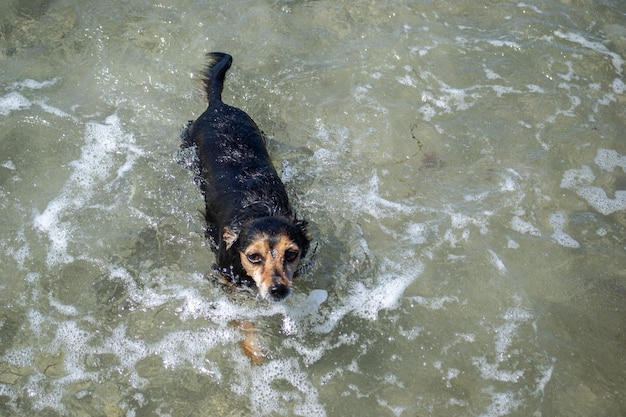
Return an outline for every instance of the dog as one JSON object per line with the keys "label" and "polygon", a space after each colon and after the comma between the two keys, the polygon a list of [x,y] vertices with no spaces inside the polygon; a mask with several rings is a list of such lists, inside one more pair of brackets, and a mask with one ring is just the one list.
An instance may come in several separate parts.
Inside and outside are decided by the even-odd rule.
{"label": "dog", "polygon": [[225,76],[232,63],[232,57],[226,53],[214,52],[206,55],[209,61],[202,78],[209,105],[203,114],[188,125],[182,146],[195,146],[198,165],[197,177],[206,203],[207,236],[216,255],[216,269],[219,275],[234,287],[257,288],[261,297],[275,301],[285,300],[292,291],[292,280],[309,248],[311,240],[307,220],[297,218],[290,204],[286,190],[269,157],[265,137],[250,116],[240,109],[226,104],[221,100]]}

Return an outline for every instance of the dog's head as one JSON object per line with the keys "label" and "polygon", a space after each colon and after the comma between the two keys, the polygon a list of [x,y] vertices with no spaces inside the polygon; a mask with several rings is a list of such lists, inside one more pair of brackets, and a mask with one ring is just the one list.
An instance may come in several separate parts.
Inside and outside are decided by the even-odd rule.
{"label": "dog's head", "polygon": [[305,255],[309,247],[311,238],[307,230],[307,222],[303,220],[292,221],[284,217],[262,217],[245,224],[238,231],[225,226],[223,233],[223,238],[227,251],[234,250],[238,252],[242,267],[250,278],[255,282],[261,296],[276,301],[284,300],[291,293],[292,280],[300,261]]}

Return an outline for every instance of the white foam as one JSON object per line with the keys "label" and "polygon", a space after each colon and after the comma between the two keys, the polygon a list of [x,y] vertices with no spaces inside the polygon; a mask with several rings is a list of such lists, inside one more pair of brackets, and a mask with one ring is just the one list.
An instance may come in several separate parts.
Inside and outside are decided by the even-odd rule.
{"label": "white foam", "polygon": [[388,409],[390,411],[397,417],[400,417],[405,410],[406,408],[407,407],[397,406],[390,405],[389,402],[381,398],[377,394],[376,399],[377,403],[381,406]]}
{"label": "white foam", "polygon": [[29,367],[33,366],[34,362],[34,348],[31,346],[20,349],[12,349],[7,351],[2,359],[11,365],[22,367]]}
{"label": "white foam", "polygon": [[[614,193],[615,198],[610,198],[604,189],[592,185],[596,177],[591,168],[584,164],[580,169],[571,169],[564,172],[561,182],[561,188],[574,190],[579,196],[583,198],[595,209],[604,215],[608,215],[618,211],[626,210],[626,190],[615,190]],[[626,157],[613,150],[603,149],[599,149],[594,161],[600,168],[608,172],[613,172],[616,167],[621,167],[626,173]]]}
{"label": "white foam", "polygon": [[510,238],[507,238],[507,248],[512,249],[519,249],[520,246],[519,243]]}
{"label": "white foam", "polygon": [[592,206],[598,211],[604,215],[608,215],[618,211],[626,210],[626,190],[619,190],[614,192],[615,198],[610,198],[602,188],[594,186],[583,186],[576,190],[577,194],[582,197]]}
{"label": "white foam", "polygon": [[415,326],[411,328],[406,330],[405,330],[401,327],[400,326],[398,330],[399,334],[403,336],[409,340],[415,340],[420,334],[423,330],[424,329],[419,326]]}
{"label": "white foam", "polygon": [[501,274],[505,274],[507,273],[507,269],[502,261],[495,252],[490,249],[488,249],[488,254],[489,252],[491,262]]}
{"label": "white foam", "polygon": [[544,93],[545,91],[543,88],[537,85],[533,84],[528,84],[526,86],[529,92],[536,93]]}
{"label": "white foam", "polygon": [[288,308],[288,314],[292,317],[303,317],[314,313],[318,311],[321,305],[327,300],[328,296],[328,291],[321,289],[315,289],[310,292],[305,301]]}
{"label": "white foam", "polygon": [[495,92],[497,97],[501,97],[505,94],[517,94],[521,93],[521,91],[512,87],[499,85],[492,85],[488,87],[490,88]]}
{"label": "white foam", "polygon": [[29,272],[28,274],[27,272],[25,279],[27,283],[31,284],[35,284],[40,277],[40,273],[36,272]]}
{"label": "white foam", "polygon": [[[469,93],[478,86],[471,87],[464,89],[452,87],[438,80],[439,85],[440,95],[436,97],[431,91],[423,91],[421,94],[421,99],[425,104],[417,110],[422,113],[425,120],[429,120],[439,113],[445,114],[450,113],[454,110],[466,110],[473,106],[480,95],[479,93]],[[432,74],[425,72],[422,77],[431,76],[436,79]]]}
{"label": "white foam", "polygon": [[560,187],[567,189],[574,189],[580,186],[585,185],[591,184],[595,180],[595,176],[591,168],[587,165],[583,165],[580,169],[572,169],[565,171],[561,181]]}
{"label": "white foam", "polygon": [[551,215],[549,222],[554,231],[554,232],[550,237],[562,246],[572,248],[577,248],[581,245],[574,239],[563,231],[563,228],[565,224],[565,215],[561,212],[556,212]]}
{"label": "white foam", "polygon": [[588,40],[581,35],[577,34],[573,32],[569,32],[565,33],[559,30],[558,30],[553,33],[557,36],[563,39],[569,40],[570,42],[577,43],[584,47],[591,49],[599,53],[609,56],[615,69],[618,74],[622,74],[622,68],[624,64],[624,61],[619,54],[611,51],[603,44],[598,42],[593,42]]}
{"label": "white foam", "polygon": [[8,160],[0,164],[0,166],[1,166],[8,169],[12,171],[16,171],[16,167],[12,160]]}
{"label": "white foam", "polygon": [[403,85],[410,86],[415,86],[414,78],[407,74],[403,76],[397,76],[395,77],[396,81]]}
{"label": "white foam", "polygon": [[409,300],[413,301],[419,304],[432,310],[438,310],[444,308],[446,303],[458,303],[459,301],[458,297],[454,296],[446,296],[429,298],[420,296],[409,297]]}
{"label": "white foam", "polygon": [[41,81],[37,81],[32,79],[27,79],[17,82],[15,82],[10,85],[11,89],[27,89],[36,90],[45,88],[54,85],[58,80],[58,78],[54,78],[50,80]]}
{"label": "white foam", "polygon": [[289,182],[298,176],[299,172],[299,170],[295,167],[290,164],[288,160],[284,160],[282,164],[281,171],[281,176],[282,180],[286,183]]}
{"label": "white foam", "polygon": [[500,187],[500,191],[503,192],[511,192],[515,191],[518,187],[515,181],[511,176],[507,175],[502,175],[502,177],[503,181],[499,183]]}
{"label": "white foam", "polygon": [[[597,103],[601,105],[609,105],[612,103],[617,101],[614,94],[612,93],[607,93],[597,100]],[[592,119],[592,115],[591,115],[589,115],[591,121]],[[597,105],[595,109],[597,113]]]}
{"label": "white foam", "polygon": [[[342,335],[339,342],[332,346],[327,340],[323,340],[310,346],[293,339],[286,339],[284,342],[284,346],[296,349],[303,363],[307,366],[317,362],[323,358],[325,354],[332,350],[335,347],[348,344],[349,345],[354,345],[354,342],[346,341],[345,335]],[[359,338],[355,334],[354,339]]]}
{"label": "white foam", "polygon": [[114,354],[119,360],[122,367],[121,371],[125,371],[130,374],[129,379],[130,384],[135,388],[141,388],[147,384],[147,380],[139,376],[135,368],[136,363],[145,358],[150,352],[148,345],[143,340],[126,337],[126,328],[125,324],[120,324],[104,342],[102,346],[96,351],[99,353],[107,353]]}
{"label": "white foam", "polygon": [[463,199],[468,202],[474,202],[483,200],[490,195],[490,191],[485,191],[478,194],[474,195],[467,194],[463,196]]}
{"label": "white foam", "polygon": [[[201,296],[197,288],[185,288],[178,292],[178,297],[183,299],[182,305],[176,309],[176,312],[183,321],[191,319],[203,318],[210,317],[213,309],[215,309],[215,303],[208,302],[206,299]],[[164,303],[167,302],[170,297],[165,296],[160,302]],[[145,296],[137,294],[134,298],[136,299],[143,299]],[[219,311],[227,312],[227,306]]]}
{"label": "white foam", "polygon": [[355,212],[359,212],[366,213],[376,218],[381,218],[401,214],[407,214],[415,212],[418,209],[413,205],[393,201],[383,198],[379,190],[379,178],[377,173],[373,172],[368,184],[359,184],[346,191],[346,197],[350,198]]}
{"label": "white foam", "polygon": [[79,312],[77,308],[71,305],[66,305],[61,303],[55,299],[50,295],[49,296],[49,301],[50,305],[56,309],[61,313],[67,316],[75,316],[79,315]]}
{"label": "white foam", "polygon": [[487,78],[493,80],[497,79],[501,79],[502,77],[498,74],[492,70],[488,68],[483,64],[483,71],[484,71]]}
{"label": "white foam", "polygon": [[562,246],[572,248],[579,248],[580,244],[574,239],[570,236],[562,231],[555,231],[551,236],[552,239]]}
{"label": "white foam", "polygon": [[406,237],[410,240],[412,244],[419,245],[423,244],[427,242],[427,228],[425,224],[421,223],[409,223],[406,227]]}
{"label": "white foam", "polygon": [[56,332],[55,338],[46,349],[50,353],[55,354],[62,351],[64,355],[63,367],[68,374],[59,381],[61,383],[84,380],[97,380],[98,374],[95,372],[87,372],[84,368],[84,357],[91,349],[88,344],[91,338],[91,334],[85,330],[81,329],[79,325],[74,321],[66,321],[58,324]]}
{"label": "white foam", "polygon": [[539,14],[543,14],[543,12],[538,8],[534,5],[530,5],[526,3],[522,2],[519,2],[517,5],[518,7],[523,8],[527,8]]}
{"label": "white foam", "polygon": [[445,380],[446,378],[446,387],[448,388],[452,388],[452,386],[450,382],[451,380],[456,378],[461,374],[461,370],[460,370],[456,368],[449,368],[446,373]]}
{"label": "white foam", "polygon": [[422,114],[422,116],[425,121],[429,121],[434,117],[438,114],[437,113],[435,109],[429,104],[426,104],[422,106],[417,110]]}
{"label": "white foam", "polygon": [[[544,392],[546,386],[550,380],[554,369],[554,364],[546,364],[541,366],[540,365],[540,370],[543,374],[536,378],[537,383],[537,387],[535,391],[536,394],[540,394]],[[553,360],[554,362],[554,357]]]}
{"label": "white foam", "polygon": [[[76,119],[74,117],[63,111],[55,107],[48,105],[44,99],[30,100],[20,93],[16,91],[11,91],[4,96],[0,98],[0,115],[7,115],[14,111],[30,108],[34,104],[39,105],[45,112],[53,114],[59,117]],[[12,90],[37,90],[45,88],[55,84],[57,80],[56,79],[41,82],[30,79],[25,80],[20,82],[12,83],[9,88]]]}
{"label": "white foam", "polygon": [[75,117],[55,107],[49,105],[43,100],[37,100],[32,103],[39,105],[45,112],[46,112],[62,118],[69,118],[74,120],[78,120]]}
{"label": "white foam", "polygon": [[56,410],[59,414],[63,415],[67,414],[65,406],[62,401],[65,394],[63,387],[63,384],[71,381],[65,381],[61,384],[57,383],[48,388],[49,380],[50,379],[41,373],[34,374],[29,377],[24,390],[26,394],[32,402],[32,407],[34,410],[41,411],[47,409]]}
{"label": "white foam", "polygon": [[311,328],[314,332],[329,333],[339,321],[349,314],[353,314],[359,317],[370,320],[377,320],[380,310],[394,309],[398,304],[407,287],[422,273],[424,267],[421,261],[411,257],[412,261],[409,265],[399,264],[390,260],[383,260],[379,269],[376,283],[367,285],[359,281],[353,282],[348,294],[340,300],[340,304],[335,306],[332,311],[321,315]]}
{"label": "white foam", "polygon": [[521,50],[521,46],[517,43],[512,41],[492,40],[488,40],[487,42],[492,45],[498,47],[508,47],[515,50]]}
{"label": "white foam", "polygon": [[533,317],[531,313],[524,309],[519,307],[512,307],[503,315],[504,323],[496,328],[494,332],[495,336],[494,345],[496,354],[492,361],[488,360],[487,356],[473,357],[473,363],[480,370],[482,378],[488,380],[494,380],[504,382],[518,382],[524,375],[524,371],[519,369],[511,370],[502,368],[507,365],[510,354],[510,348],[513,343],[514,337],[518,334],[520,326],[529,323]]}
{"label": "white foam", "polygon": [[536,227],[529,222],[522,220],[519,216],[515,216],[511,219],[510,224],[511,228],[516,231],[523,234],[529,234],[535,236],[541,236],[541,231]]}
{"label": "white foam", "polygon": [[13,111],[28,108],[31,106],[31,102],[19,93],[15,92],[11,92],[6,95],[0,98],[0,114],[4,115],[8,115]]}
{"label": "white foam", "polygon": [[558,230],[562,229],[565,224],[565,217],[563,213],[561,212],[556,212],[551,215],[549,223],[554,230]]}
{"label": "white foam", "polygon": [[398,268],[389,264],[388,272],[379,278],[380,282],[373,287],[368,288],[361,282],[356,283],[345,305],[347,307],[354,312],[357,316],[371,320],[375,320],[378,316],[379,311],[388,309],[392,309],[396,307],[409,284],[423,271],[423,263],[416,261],[413,265],[412,270],[394,272],[393,270]]}
{"label": "white foam", "polygon": [[30,310],[28,313],[28,319],[30,327],[30,328],[34,334],[41,334],[41,330],[43,322],[44,322],[44,318],[41,312],[34,310]]}
{"label": "white foam", "polygon": [[[96,186],[110,179],[109,184],[117,180],[127,172],[142,152],[133,145],[134,139],[132,135],[126,133],[122,130],[121,123],[117,115],[107,117],[104,124],[92,122],[86,123],[85,144],[82,148],[80,158],[71,162],[72,172],[59,194],[50,202],[44,212],[34,217],[34,225],[48,236],[50,243],[47,259],[48,265],[70,262],[73,258],[68,252],[68,244],[71,240],[75,231],[75,227],[72,222],[64,219],[73,218],[72,213],[86,205],[95,192]],[[115,178],[110,178],[120,154],[125,156],[125,160],[117,170]]]}
{"label": "white foam", "polygon": [[[488,231],[487,223],[487,218],[491,213],[487,211],[481,215],[474,217],[469,216],[463,213],[451,212],[449,214],[452,229],[462,229],[462,238],[465,242],[468,240],[470,232],[468,228],[471,225],[478,227],[479,233],[485,235]],[[450,229],[444,235],[452,241],[450,242],[456,241],[456,237]]]}
{"label": "white foam", "polygon": [[[568,68],[568,69],[567,73],[557,73],[558,76],[563,79],[567,81],[572,81],[575,75],[574,67],[572,62],[570,61],[565,61],[564,63]],[[569,91],[570,89],[570,85],[566,83],[560,83],[559,86],[560,87]]]}
{"label": "white foam", "polygon": [[616,167],[621,167],[624,172],[626,172],[626,155],[621,155],[616,151],[614,150],[599,148],[596,156],[593,161],[602,169],[609,172],[613,172]]}
{"label": "white foam", "polygon": [[469,224],[473,223],[473,219],[470,217],[464,214],[460,213],[451,213],[450,217],[451,223],[452,228],[464,228],[468,226]]}
{"label": "white foam", "polygon": [[506,392],[490,392],[491,396],[491,402],[487,408],[487,412],[479,416],[481,417],[495,417],[506,416],[517,410],[525,402],[512,392],[508,391]]}
{"label": "white foam", "polygon": [[[157,356],[162,360],[164,368],[169,369],[191,364],[199,373],[209,376],[219,382],[227,378],[234,392],[247,396],[256,415],[283,413],[287,406],[296,415],[326,416],[326,411],[318,399],[318,392],[307,371],[296,358],[274,360],[269,357],[261,366],[253,366],[239,348],[229,350],[234,363],[238,364],[238,372],[225,376],[217,365],[207,360],[206,353],[224,344],[237,346],[242,334],[223,317],[240,319],[253,314],[255,319],[263,315],[269,316],[286,311],[292,313],[296,321],[301,319],[307,314],[314,314],[329,296],[325,290],[314,290],[306,297],[302,294],[293,305],[261,302],[257,305],[246,305],[223,297],[217,305],[203,299],[196,290],[181,291],[179,287],[165,285],[160,281],[161,286],[148,291],[148,285],[142,287],[147,292],[141,298],[145,304],[138,306],[144,310],[153,309],[166,298],[170,302],[183,301],[182,313],[187,313],[186,318],[208,316],[208,325],[200,328],[168,332],[159,340],[151,343],[130,334],[125,324],[120,324],[103,340],[97,335],[83,329],[78,321],[57,322],[34,311],[29,314],[33,331],[38,335],[44,324],[46,329],[57,327],[53,342],[41,348],[50,354],[63,357],[62,366],[66,374],[52,382],[42,374],[35,374],[28,383],[27,390],[33,397],[33,406],[37,411],[48,407],[63,413],[65,409],[63,399],[68,384],[83,381],[95,381],[102,376],[101,372],[90,372],[84,367],[92,355],[113,355],[118,363],[117,372],[124,374],[132,389],[141,389],[149,383],[139,372],[136,364],[151,356]],[[32,366],[34,354],[33,348],[8,351],[2,359],[17,366]],[[68,307],[52,300],[52,305],[63,313]],[[318,360],[329,348],[323,343],[317,352]],[[111,268],[116,276],[126,280],[125,274],[117,268]],[[343,338],[339,343],[347,343]]]}
{"label": "white foam", "polygon": [[27,262],[30,258],[30,248],[29,241],[26,237],[23,229],[21,229],[16,234],[14,243],[5,248],[5,253],[8,255],[13,257],[17,264],[24,268]]}
{"label": "white foam", "polygon": [[612,82],[612,88],[615,94],[621,95],[625,93],[626,91],[626,85],[621,79],[617,78]]}
{"label": "white foam", "polygon": [[[208,374],[218,380],[222,379],[222,374],[216,366],[211,366],[207,369],[206,353],[220,344],[228,342],[235,343],[237,335],[233,328],[223,327],[206,327],[198,330],[190,330],[170,332],[163,337],[163,339],[151,345],[146,346],[145,354],[157,354],[161,356],[165,368],[172,368],[187,364],[192,366],[197,369],[203,369],[205,374]],[[134,367],[137,357],[128,362]]]}
{"label": "white foam", "polygon": [[[285,410],[285,405],[288,404],[293,407],[293,414],[316,417],[326,417],[326,410],[319,402],[317,389],[310,381],[307,373],[302,370],[294,357],[287,359],[277,359],[268,361],[258,366],[250,367],[249,363],[240,363],[237,383],[231,388],[236,392],[246,395],[251,399],[253,415],[266,415],[283,414]],[[276,383],[294,388],[290,391],[286,387],[279,390],[275,388]]]}

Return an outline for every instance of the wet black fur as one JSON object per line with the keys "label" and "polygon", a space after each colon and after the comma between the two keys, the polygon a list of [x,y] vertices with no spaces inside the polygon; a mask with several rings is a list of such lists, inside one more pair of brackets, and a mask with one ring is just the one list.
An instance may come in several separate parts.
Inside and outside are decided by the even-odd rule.
{"label": "wet black fur", "polygon": [[[285,232],[301,249],[303,259],[308,249],[310,241],[305,220],[297,219],[292,209],[284,186],[270,160],[264,136],[255,123],[245,112],[222,102],[221,96],[225,75],[232,62],[232,57],[224,53],[209,53],[208,57],[210,61],[204,73],[203,81],[209,102],[209,106],[202,115],[188,126],[182,146],[195,146],[198,159],[200,185],[205,198],[206,210],[207,234],[217,258],[217,266],[220,273],[236,285],[255,286],[254,282],[246,273],[241,264],[239,254],[259,232],[275,235]],[[224,236],[225,227],[238,237],[229,249]]]}

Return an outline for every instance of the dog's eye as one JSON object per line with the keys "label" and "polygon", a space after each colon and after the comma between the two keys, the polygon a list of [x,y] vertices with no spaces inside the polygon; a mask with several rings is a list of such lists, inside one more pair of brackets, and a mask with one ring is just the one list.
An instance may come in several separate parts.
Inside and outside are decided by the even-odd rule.
{"label": "dog's eye", "polygon": [[256,253],[251,253],[253,254],[246,255],[248,261],[254,264],[257,264],[262,262],[263,260],[262,256],[260,254]]}
{"label": "dog's eye", "polygon": [[298,257],[299,255],[299,251],[293,250],[287,250],[285,253],[285,259],[287,262],[291,262],[295,261]]}

